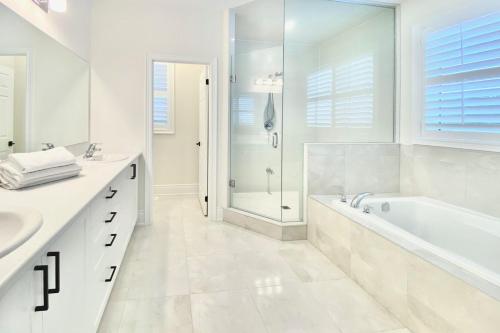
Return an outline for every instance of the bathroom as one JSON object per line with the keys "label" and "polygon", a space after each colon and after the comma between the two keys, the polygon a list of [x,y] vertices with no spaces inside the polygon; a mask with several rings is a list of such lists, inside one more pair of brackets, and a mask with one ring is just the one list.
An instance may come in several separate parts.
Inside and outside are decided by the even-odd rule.
{"label": "bathroom", "polygon": [[0,0],[0,235],[0,333],[51,332],[231,332],[448,333],[499,332],[500,312],[500,216],[497,183],[500,179],[500,5],[498,0],[160,0]]}

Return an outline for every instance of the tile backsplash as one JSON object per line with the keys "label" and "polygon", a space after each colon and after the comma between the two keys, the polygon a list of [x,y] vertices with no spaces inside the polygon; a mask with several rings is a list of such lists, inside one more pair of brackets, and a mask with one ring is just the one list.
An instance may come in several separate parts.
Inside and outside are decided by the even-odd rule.
{"label": "tile backsplash", "polygon": [[399,144],[305,144],[307,164],[307,186],[308,194],[352,194],[367,191],[377,193],[398,193],[400,188],[400,153]]}
{"label": "tile backsplash", "polygon": [[421,195],[433,198],[500,218],[500,153],[442,147],[415,145],[401,145],[401,194],[406,195]]}

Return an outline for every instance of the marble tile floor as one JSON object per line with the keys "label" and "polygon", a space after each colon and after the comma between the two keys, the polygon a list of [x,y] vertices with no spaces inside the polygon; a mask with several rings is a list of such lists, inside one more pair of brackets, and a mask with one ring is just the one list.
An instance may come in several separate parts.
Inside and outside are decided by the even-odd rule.
{"label": "marble tile floor", "polygon": [[410,333],[399,322],[307,241],[281,242],[223,222],[210,221],[201,215],[201,211],[195,198],[158,197],[155,202],[154,223],[150,226],[136,228],[99,329],[99,333],[133,332],[138,333],[181,333],[185,332],[208,333],[259,333],[303,332],[354,333]]}

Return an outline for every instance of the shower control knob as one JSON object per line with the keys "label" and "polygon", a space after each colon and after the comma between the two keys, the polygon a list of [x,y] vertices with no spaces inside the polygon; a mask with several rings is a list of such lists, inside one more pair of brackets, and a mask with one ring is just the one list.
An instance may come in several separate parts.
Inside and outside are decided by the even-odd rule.
{"label": "shower control knob", "polygon": [[201,146],[201,142],[197,142],[196,145],[200,147]]}

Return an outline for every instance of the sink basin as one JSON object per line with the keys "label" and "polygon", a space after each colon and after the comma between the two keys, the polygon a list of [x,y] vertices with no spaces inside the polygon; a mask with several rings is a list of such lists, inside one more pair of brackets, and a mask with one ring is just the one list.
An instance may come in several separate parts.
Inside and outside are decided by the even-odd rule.
{"label": "sink basin", "polygon": [[105,163],[110,163],[115,162],[122,161],[128,158],[130,156],[123,154],[100,154],[88,159],[81,158],[81,162],[87,162],[92,163],[96,162]]}
{"label": "sink basin", "polygon": [[24,243],[39,230],[42,225],[43,221],[41,214],[34,210],[28,208],[12,207],[0,207],[0,258],[1,258],[13,251]]}

